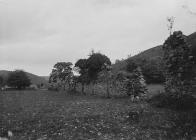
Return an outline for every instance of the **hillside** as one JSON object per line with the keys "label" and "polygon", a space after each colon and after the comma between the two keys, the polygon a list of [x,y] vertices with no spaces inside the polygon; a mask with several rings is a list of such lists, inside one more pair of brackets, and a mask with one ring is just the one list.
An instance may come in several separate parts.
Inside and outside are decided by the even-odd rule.
{"label": "hillside", "polygon": [[[34,84],[38,85],[39,83],[39,86],[42,82],[46,87],[48,84],[48,83],[46,79],[42,77],[35,75],[31,73],[25,72],[31,81],[32,84]],[[0,71],[0,76],[1,76],[6,79],[7,79],[8,76],[11,71],[1,70]]]}
{"label": "hillside", "polygon": [[[147,50],[139,54],[132,57],[132,59],[136,59],[135,60],[143,58],[141,59],[154,59],[161,58],[163,55],[162,45],[159,46],[155,47]],[[193,54],[196,58],[196,32],[188,36],[188,41],[191,45],[193,50]]]}
{"label": "hillside", "polygon": [[[162,58],[163,54],[162,47],[162,45],[160,45],[155,47],[154,47],[140,53],[130,58],[131,59],[136,60],[136,61],[140,59],[148,59],[146,60],[153,59]],[[193,53],[193,54],[195,57],[196,59],[196,32],[188,36],[188,42],[192,45]],[[126,64],[122,61],[118,63],[122,63],[120,64],[124,65]]]}
{"label": "hillside", "polygon": [[140,59],[155,59],[162,58],[163,54],[162,47],[162,45],[158,46],[157,46],[153,48],[151,48],[138,54],[138,55],[133,56],[131,59],[137,60]]}
{"label": "hillside", "polygon": [[[162,61],[163,54],[162,45],[161,45],[154,47],[140,53],[136,55],[125,60],[123,60],[113,65],[113,72],[115,73],[126,68],[126,61],[130,59],[131,60],[132,60],[143,68],[146,73],[144,75],[148,76],[148,79],[150,76],[150,80],[154,79],[153,78],[152,70],[155,69],[156,69],[156,77],[155,75],[154,78],[161,78],[157,76],[158,75],[162,75],[161,71],[160,70],[162,66],[161,59]],[[192,48],[192,53],[195,58],[195,62],[196,60],[196,32],[188,36],[188,42],[191,44]],[[196,70],[196,65],[195,68]],[[148,67],[147,69],[145,68]]]}
{"label": "hillside", "polygon": [[47,81],[49,81],[49,76],[39,76],[42,78],[46,80]]}

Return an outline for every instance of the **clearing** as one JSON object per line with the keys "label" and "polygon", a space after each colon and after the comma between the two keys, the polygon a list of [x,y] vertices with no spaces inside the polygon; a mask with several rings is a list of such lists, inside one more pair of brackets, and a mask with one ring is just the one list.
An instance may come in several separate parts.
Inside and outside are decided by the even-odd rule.
{"label": "clearing", "polygon": [[[0,135],[4,132],[9,130],[13,132],[14,135],[13,140],[88,140],[124,140],[135,140],[170,139],[174,140],[189,136],[193,137],[195,134],[193,127],[194,124],[187,119],[189,112],[178,112],[166,109],[155,108],[144,102],[136,102],[132,103],[127,97],[106,99],[107,98],[93,96],[71,95],[66,93],[47,91],[6,91],[0,93]],[[131,115],[138,112],[138,116],[137,117]]]}

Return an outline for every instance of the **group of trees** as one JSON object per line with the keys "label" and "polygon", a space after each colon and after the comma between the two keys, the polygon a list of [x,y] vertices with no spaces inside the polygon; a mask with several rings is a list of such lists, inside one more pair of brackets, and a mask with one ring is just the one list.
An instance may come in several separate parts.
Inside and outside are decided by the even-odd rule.
{"label": "group of trees", "polygon": [[[81,85],[81,90],[82,94],[86,94],[84,90],[86,85],[91,85],[92,90],[92,94],[96,93],[94,88],[97,83],[103,83],[106,87],[107,98],[108,97],[110,97],[110,91],[112,87],[119,88],[117,89],[122,89],[127,93],[125,94],[130,95],[139,96],[139,93],[145,93],[145,81],[142,74],[141,70],[135,63],[131,62],[129,64],[126,71],[123,72],[128,74],[127,75],[125,74],[121,71],[117,73],[116,74],[112,73],[112,67],[110,59],[105,55],[100,53],[96,53],[92,52],[87,59],[80,59],[76,62],[74,66],[71,62],[60,62],[54,65],[53,69],[50,75],[50,79],[49,82],[55,87],[57,86],[64,89],[65,91],[65,85],[68,85],[69,89],[75,89],[76,86],[79,82]],[[78,73],[80,74],[77,76],[74,75],[74,71]],[[74,84],[75,86],[72,85]],[[70,87],[75,87],[73,88]]]}
{"label": "group of trees", "polygon": [[[49,82],[53,84],[51,85],[57,84],[56,86],[62,87],[63,86],[64,87],[63,89],[65,90],[65,85],[68,85],[69,89],[75,89],[77,83],[81,83],[82,87],[82,93],[85,94],[84,90],[84,86],[90,84],[94,87],[98,79],[100,72],[106,70],[110,70],[104,67],[105,66],[111,66],[111,62],[109,58],[106,56],[100,53],[95,53],[93,52],[89,57],[88,59],[80,59],[76,62],[74,68],[73,65],[71,62],[60,62],[54,65],[52,72],[50,75]],[[77,76],[74,75],[74,71],[78,73],[80,74]],[[94,88],[92,88],[92,93],[94,93]]]}
{"label": "group of trees", "polygon": [[25,89],[25,88],[30,86],[31,85],[31,81],[30,80],[24,71],[20,70],[15,70],[17,71],[10,72],[7,78],[3,77],[0,77],[0,87],[2,87],[6,85],[12,88],[19,89]]}
{"label": "group of trees", "polygon": [[133,61],[129,59],[128,58],[127,63],[126,70],[124,71],[119,71],[117,74],[117,78],[116,76],[115,80],[117,84],[117,89],[119,86],[120,92],[124,92],[129,96],[137,97],[141,97],[145,95],[146,95],[147,91],[146,84],[146,82],[143,76],[141,68]]}
{"label": "group of trees", "polygon": [[195,70],[194,72],[195,62],[196,62],[192,52],[192,48],[189,44],[187,40],[188,40],[188,37],[184,35],[181,31],[175,31],[175,32],[171,34],[165,42],[163,46],[163,50],[164,54],[163,56],[164,68],[164,73],[166,81],[165,82],[165,92],[162,93],[157,95],[150,99],[153,104],[159,107],[164,107],[173,109],[182,110],[194,109],[196,100],[193,94],[195,94],[194,88],[194,84],[196,84],[195,77]]}
{"label": "group of trees", "polygon": [[[120,90],[120,92],[125,92],[128,96],[132,95],[135,97],[145,95],[147,91],[145,78],[147,77],[149,83],[161,83],[165,82],[165,86],[166,92],[179,97],[185,94],[188,94],[192,92],[192,83],[194,76],[192,75],[193,71],[193,67],[195,59],[192,55],[191,47],[187,42],[188,38],[179,31],[170,35],[163,45],[163,58],[158,59],[149,61],[143,60],[135,62],[131,59],[127,59],[126,64],[126,69],[123,69],[116,72],[112,71],[112,67],[110,59],[105,55],[100,53],[96,53],[92,52],[87,59],[80,59],[76,62],[74,66],[71,62],[62,62],[55,64],[50,77],[50,82],[59,85],[63,86],[64,90],[66,83],[69,87],[69,89],[73,88],[76,89],[77,82],[81,84],[81,92],[85,95],[85,85],[92,84],[92,92],[94,95],[94,85],[100,81],[106,85],[106,89],[107,97],[111,96],[110,95],[110,87]],[[73,71],[77,71],[80,75],[75,76]]]}
{"label": "group of trees", "polygon": [[147,84],[163,84],[165,81],[164,70],[164,66],[163,61],[161,57],[157,58],[151,59],[148,60],[144,59],[137,60],[137,64],[141,67],[143,74]]}

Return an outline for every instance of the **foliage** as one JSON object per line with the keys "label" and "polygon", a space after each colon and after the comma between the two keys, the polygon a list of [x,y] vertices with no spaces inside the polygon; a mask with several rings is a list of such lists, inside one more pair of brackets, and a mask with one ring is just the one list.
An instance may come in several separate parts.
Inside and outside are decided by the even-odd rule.
{"label": "foliage", "polygon": [[133,60],[129,59],[128,58],[127,63],[126,70],[129,72],[133,72],[138,66],[137,65]]}
{"label": "foliage", "polygon": [[65,84],[68,83],[70,87],[70,85],[71,77],[73,76],[72,67],[71,69],[72,63],[70,62],[59,62],[55,64],[53,68],[52,73],[50,75],[49,82],[52,83],[61,83],[61,87],[62,86],[64,87],[64,91],[65,89]]}
{"label": "foliage", "polygon": [[167,94],[163,92],[154,96],[150,99],[149,98],[149,103],[150,103],[155,106],[158,107],[164,108],[168,108],[178,110],[185,110],[194,109],[196,106],[195,107],[196,100],[193,96],[186,94],[182,95],[181,97],[177,98],[176,97],[171,95],[172,94]]}
{"label": "foliage", "polygon": [[172,33],[175,19],[175,17],[168,17],[167,19],[168,23],[167,28],[168,26],[168,30],[171,36]]}
{"label": "foliage", "polygon": [[75,68],[76,66],[77,70],[80,74],[80,76],[78,78],[78,83],[79,81],[82,85],[82,92],[84,95],[84,84],[88,84],[89,82],[88,74],[87,59],[80,59],[75,63]]}
{"label": "foliage", "polygon": [[107,91],[107,96],[109,99],[110,95],[110,89],[113,79],[113,75],[111,71],[112,69],[111,65],[109,65],[106,63],[102,66],[102,70],[99,74],[99,80],[100,80],[105,83],[106,83],[106,89],[107,87],[106,93]]}
{"label": "foliage", "polygon": [[147,59],[138,60],[137,62],[138,66],[140,66],[142,70],[143,76],[144,74],[144,79],[145,79],[147,84],[155,84],[164,83],[165,81],[164,71],[162,59],[160,58],[155,58],[157,59],[153,59],[145,60]]}
{"label": "foliage", "polygon": [[91,80],[92,81],[93,81],[97,80],[98,74],[98,73],[102,71],[102,68],[104,64],[106,64],[111,65],[111,61],[110,60],[107,56],[100,53],[93,53],[93,55],[92,53],[88,59],[87,59],[88,75]]}
{"label": "foliage", "polygon": [[191,84],[193,76],[191,74],[193,73],[192,70],[194,62],[193,60],[193,56],[191,55],[191,51],[190,47],[191,47],[187,42],[187,37],[184,35],[183,35],[181,31],[176,31],[178,32],[174,32],[165,42],[163,46],[164,54],[165,69],[166,77],[166,85],[165,83],[166,88],[166,92],[170,93],[178,98],[179,98],[184,94],[190,94],[191,92],[192,86]]}
{"label": "foliage", "polygon": [[116,78],[118,82],[118,85],[121,89],[123,91],[129,96],[131,95],[135,97],[140,96],[142,96],[146,94],[147,90],[144,78],[143,77],[141,70],[133,61],[129,61],[126,63],[128,63],[127,67],[127,71],[122,71],[118,73]]}
{"label": "foliage", "polygon": [[9,74],[7,82],[8,86],[13,87],[19,89],[23,89],[29,86],[30,86],[31,82],[30,80],[24,71],[19,70],[15,70],[17,71],[12,72]]}
{"label": "foliage", "polygon": [[4,80],[2,76],[0,76],[0,88],[1,88],[4,82]]}
{"label": "foliage", "polygon": [[69,82],[70,86],[70,89],[74,91],[76,91],[77,84],[79,83],[79,77],[74,75],[73,74],[70,78]]}
{"label": "foliage", "polygon": [[107,56],[100,53],[96,53],[92,52],[92,54],[90,56],[87,60],[88,76],[89,79],[93,86],[92,90],[92,94],[94,94],[94,87],[95,83],[98,78],[99,73],[101,72],[103,67],[105,64],[110,65],[111,65],[111,61],[110,60]]}

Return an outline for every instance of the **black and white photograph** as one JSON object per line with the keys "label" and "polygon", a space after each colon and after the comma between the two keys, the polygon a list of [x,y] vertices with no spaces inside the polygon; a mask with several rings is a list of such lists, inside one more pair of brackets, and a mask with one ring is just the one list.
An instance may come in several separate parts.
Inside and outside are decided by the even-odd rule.
{"label": "black and white photograph", "polygon": [[196,140],[196,0],[0,0],[0,140]]}

